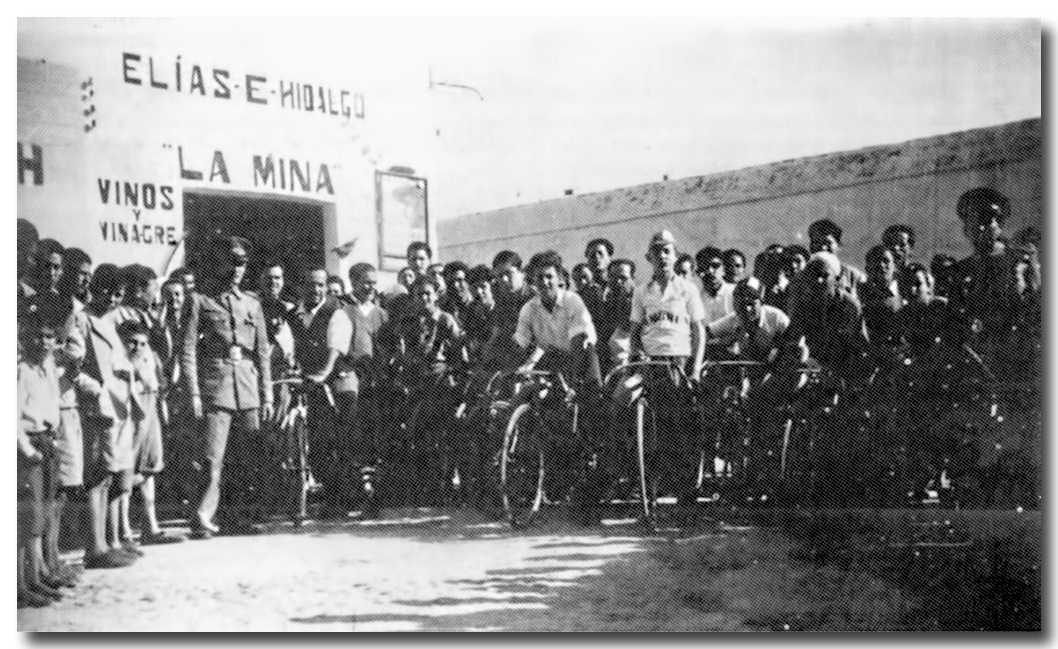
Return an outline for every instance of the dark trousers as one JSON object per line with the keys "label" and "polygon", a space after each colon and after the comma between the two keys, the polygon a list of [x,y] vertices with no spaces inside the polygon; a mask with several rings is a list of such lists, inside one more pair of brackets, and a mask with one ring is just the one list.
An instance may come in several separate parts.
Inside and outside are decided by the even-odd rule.
{"label": "dark trousers", "polygon": [[330,400],[323,386],[315,386],[307,393],[309,450],[308,457],[314,478],[323,484],[323,499],[328,508],[341,508],[347,510],[352,507],[360,492],[360,469],[373,461],[374,451],[365,432],[365,427],[359,419],[360,408],[358,392],[352,391],[332,393]]}
{"label": "dark trousers", "polygon": [[689,360],[685,357],[652,358],[652,360],[668,360],[667,366],[647,366],[642,369],[648,400],[652,410],[657,432],[656,460],[654,469],[661,479],[662,488],[670,490],[678,495],[686,495],[695,489],[701,452],[703,445],[702,432],[686,373]]}

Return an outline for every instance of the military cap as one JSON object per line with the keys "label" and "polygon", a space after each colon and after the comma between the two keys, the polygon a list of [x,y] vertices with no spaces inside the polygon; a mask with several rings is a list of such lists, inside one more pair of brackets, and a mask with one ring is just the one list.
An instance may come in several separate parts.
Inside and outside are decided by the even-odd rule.
{"label": "military cap", "polygon": [[965,221],[972,216],[982,212],[996,217],[999,223],[1003,223],[1010,213],[1010,203],[1008,198],[1000,192],[990,187],[977,187],[962,194],[958,200],[957,209],[957,214],[961,221]]}

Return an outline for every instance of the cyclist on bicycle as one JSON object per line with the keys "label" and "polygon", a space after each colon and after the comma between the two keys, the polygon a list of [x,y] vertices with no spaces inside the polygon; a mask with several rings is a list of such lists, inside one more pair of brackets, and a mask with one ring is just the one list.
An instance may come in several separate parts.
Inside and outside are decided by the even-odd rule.
{"label": "cyclist on bicycle", "polygon": [[[780,431],[784,415],[781,405],[790,397],[793,386],[787,381],[774,381],[768,373],[787,341],[786,336],[790,321],[782,310],[762,303],[767,291],[758,278],[752,277],[737,283],[733,295],[735,311],[706,326],[706,337],[719,339],[732,350],[735,359],[761,363],[760,368],[745,368],[740,372],[713,372],[703,379],[703,390],[708,396],[732,389],[737,389],[737,401],[745,404],[751,438],[750,455],[751,471],[758,477],[769,472],[767,451],[776,449],[776,433]],[[740,447],[743,441],[729,431],[718,430],[718,457],[713,462],[714,471],[723,475],[734,469],[730,463],[739,464]],[[722,401],[706,397],[704,407],[708,409],[715,403],[717,407],[704,418],[709,422],[721,420]]]}
{"label": "cyclist on bicycle", "polygon": [[[583,431],[589,446],[594,446],[599,440],[597,407],[601,384],[599,361],[596,352],[597,335],[591,316],[581,297],[572,291],[559,286],[563,266],[561,257],[554,250],[533,255],[528,265],[529,275],[538,293],[521,308],[513,338],[522,351],[519,370],[524,371],[537,369],[561,373],[572,385],[582,410],[580,421],[587,423]],[[567,478],[575,475],[572,465],[581,449],[581,440],[556,440],[556,457],[564,470],[560,471],[560,477]]]}
{"label": "cyclist on bicycle", "polygon": [[446,446],[451,440],[454,429],[453,419],[459,394],[455,387],[456,381],[452,371],[464,369],[467,362],[463,333],[452,315],[439,308],[440,287],[435,278],[425,274],[412,284],[412,295],[416,309],[392,324],[393,366],[401,373],[409,392],[412,413],[395,413],[406,420],[411,439],[400,440],[405,446],[397,451],[402,457],[393,458],[419,476],[416,497],[432,500],[437,496],[434,490],[443,489],[450,476],[442,475],[448,460]]}
{"label": "cyclist on bicycle", "polygon": [[677,497],[684,501],[695,501],[693,476],[697,473],[699,442],[698,420],[693,408],[692,394],[688,387],[688,369],[691,377],[698,377],[702,367],[705,338],[703,328],[705,312],[701,297],[695,285],[675,273],[676,242],[671,232],[664,230],[653,235],[649,243],[647,257],[653,268],[651,280],[634,294],[630,319],[632,326],[632,357],[667,361],[667,367],[649,366],[644,368],[644,377],[658,423],[658,432],[668,441],[660,451],[669,460],[663,463],[677,475],[691,476],[688,481],[676,485]]}
{"label": "cyclist on bicycle", "polygon": [[561,257],[554,250],[533,255],[529,263],[530,275],[538,293],[521,308],[513,339],[523,351],[521,369],[545,369],[564,372],[568,379],[596,391],[601,384],[599,364],[594,348],[597,342],[593,321],[582,299],[575,292],[559,287],[562,265]]}

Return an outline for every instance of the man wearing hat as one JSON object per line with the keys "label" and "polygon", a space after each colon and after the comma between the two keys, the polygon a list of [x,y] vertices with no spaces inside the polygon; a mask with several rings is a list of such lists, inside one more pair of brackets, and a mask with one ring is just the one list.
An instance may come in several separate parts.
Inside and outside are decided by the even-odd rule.
{"label": "man wearing hat", "polygon": [[698,459],[683,451],[698,443],[696,426],[686,384],[688,376],[695,379],[700,375],[704,351],[704,321],[706,313],[696,285],[674,273],[677,255],[675,239],[670,231],[664,230],[653,235],[649,244],[647,258],[653,267],[651,280],[633,294],[630,320],[632,327],[631,340],[633,357],[642,356],[668,363],[666,367],[651,366],[644,368],[644,375],[658,418],[658,428],[671,436],[662,451],[664,464],[669,468],[670,486],[683,504],[695,501],[695,477]]}
{"label": "man wearing hat", "polygon": [[1016,267],[1026,253],[1036,263],[1034,250],[1014,249],[1005,243],[1002,229],[1011,211],[1009,199],[997,190],[987,187],[977,187],[966,192],[958,199],[957,214],[962,222],[964,234],[975,250],[972,255],[956,263],[953,272],[955,279],[950,298],[953,308],[962,322],[971,345],[987,356],[1007,345],[1022,327],[1021,319],[1033,301],[1039,299],[1040,287],[1018,282]]}
{"label": "man wearing hat", "polygon": [[[207,474],[200,502],[192,522],[195,538],[208,538],[220,530],[213,519],[220,503],[222,469],[232,425],[242,429],[233,440],[232,467],[238,475],[232,476],[232,495],[241,500],[238,493],[254,487],[251,441],[260,430],[260,417],[271,418],[273,403],[266,322],[258,299],[240,288],[247,266],[248,242],[238,237],[219,238],[211,244],[207,263],[203,265],[203,295],[193,303],[183,342],[182,366],[196,418],[205,418],[205,455]],[[251,531],[245,505],[233,514],[237,521],[234,531]]]}

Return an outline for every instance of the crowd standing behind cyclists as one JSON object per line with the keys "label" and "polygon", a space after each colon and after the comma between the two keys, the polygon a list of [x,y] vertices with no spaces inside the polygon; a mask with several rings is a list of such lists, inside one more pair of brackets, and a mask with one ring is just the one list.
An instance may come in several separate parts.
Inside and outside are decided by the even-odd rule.
{"label": "crowd standing behind cyclists", "polygon": [[[83,251],[43,238],[23,219],[18,222],[19,604],[45,606],[78,580],[77,569],[60,561],[58,536],[67,503],[82,503],[88,519],[80,525],[87,569],[126,567],[143,554],[142,545],[184,541],[159,526],[156,501],[169,498],[186,508],[194,538],[207,539],[218,533],[252,533],[261,520],[278,465],[262,460],[279,446],[275,431],[291,403],[290,384],[272,381],[299,371],[307,387],[310,466],[324,489],[324,517],[344,517],[354,506],[376,516],[375,471],[393,452],[413,452],[382,438],[394,411],[386,406],[399,383],[415,416],[442,428],[458,377],[533,367],[561,370],[579,390],[599,402],[602,377],[612,368],[642,357],[662,362],[644,372],[654,391],[661,427],[694,437],[695,425],[677,403],[709,360],[739,358],[775,365],[786,359],[816,363],[843,377],[864,376],[881,350],[901,348],[920,355],[936,345],[968,345],[999,367],[1038,362],[1041,335],[1040,236],[1034,228],[1004,237],[1010,200],[990,187],[964,192],[955,209],[974,254],[960,261],[939,254],[928,263],[915,260],[916,233],[909,225],[893,224],[867,253],[864,272],[840,258],[843,229],[827,218],[808,226],[809,248],[775,243],[757,254],[749,277],[745,252],[710,246],[685,251],[667,229],[644,242],[651,275],[637,286],[635,250],[619,251],[605,238],[592,239],[571,273],[555,251],[536,252],[525,269],[519,253],[500,250],[489,267],[437,262],[426,243],[412,242],[395,287],[382,295],[374,266],[358,262],[345,279],[312,267],[292,286],[282,263],[266,262],[253,292],[243,285],[251,245],[237,236],[215,240],[201,269],[180,268],[160,281],[149,268],[94,263]],[[132,491],[141,495],[143,532],[133,532]],[[673,454],[672,463],[697,461]]]}

